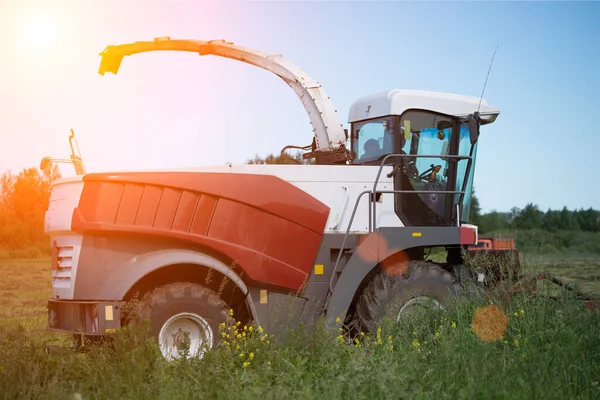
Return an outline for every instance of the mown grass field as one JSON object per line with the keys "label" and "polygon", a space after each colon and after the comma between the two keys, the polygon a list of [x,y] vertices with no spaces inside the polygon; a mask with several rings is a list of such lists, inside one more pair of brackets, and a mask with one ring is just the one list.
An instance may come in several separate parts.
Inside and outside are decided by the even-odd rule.
{"label": "mown grass field", "polygon": [[[135,332],[127,330],[119,333],[113,346],[100,347],[87,354],[75,354],[69,351],[46,354],[45,345],[68,344],[68,336],[45,333],[46,315],[45,302],[50,293],[50,276],[47,260],[0,261],[0,397],[7,399],[177,399],[182,398],[211,399],[266,398],[282,399],[384,398],[551,399],[600,399],[600,316],[597,309],[588,309],[583,302],[517,296],[508,303],[469,303],[457,305],[444,315],[428,321],[416,321],[402,328],[384,326],[378,336],[364,337],[357,343],[342,343],[334,331],[293,329],[277,346],[254,327],[252,332],[239,325],[240,339],[230,339],[200,362],[191,360],[169,363],[162,361],[152,340],[138,340]],[[548,271],[595,294],[600,295],[600,259],[561,260],[556,263],[531,256],[525,263],[532,272]],[[487,341],[487,334],[500,337]]]}

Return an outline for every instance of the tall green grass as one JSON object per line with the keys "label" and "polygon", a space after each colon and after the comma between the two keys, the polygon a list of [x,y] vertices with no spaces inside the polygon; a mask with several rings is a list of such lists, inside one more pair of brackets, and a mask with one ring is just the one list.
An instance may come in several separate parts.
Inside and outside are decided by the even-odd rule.
{"label": "tall green grass", "polygon": [[[202,361],[187,359],[170,363],[163,361],[155,344],[137,331],[125,329],[117,334],[114,343],[92,348],[88,354],[76,354],[69,351],[46,354],[45,347],[49,338],[28,330],[16,320],[0,325],[0,397],[7,399],[175,399],[186,398],[205,399],[270,398],[335,399],[339,398],[368,399],[385,398],[488,399],[575,399],[600,398],[600,329],[598,309],[584,307],[584,302],[567,299],[556,301],[542,297],[532,298],[522,294],[506,303],[495,303],[508,322],[502,336],[492,341],[483,341],[472,327],[475,311],[484,309],[489,303],[457,303],[444,314],[398,326],[384,324],[378,334],[361,336],[354,342],[339,336],[339,332],[328,332],[319,324],[311,329],[296,328],[275,340],[255,327],[250,328],[239,325],[222,332],[225,340],[218,349],[207,354]],[[483,328],[494,321],[484,321]]]}

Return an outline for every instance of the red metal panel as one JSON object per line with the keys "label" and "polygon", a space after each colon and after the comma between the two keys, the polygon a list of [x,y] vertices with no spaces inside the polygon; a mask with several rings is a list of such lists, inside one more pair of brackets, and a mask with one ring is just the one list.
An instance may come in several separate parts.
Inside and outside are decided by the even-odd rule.
{"label": "red metal panel", "polygon": [[134,224],[141,198],[144,191],[144,186],[135,184],[126,184],[119,207],[116,219],[117,224],[131,225]]}
{"label": "red metal panel", "polygon": [[476,229],[474,228],[462,226],[459,228],[460,232],[460,244],[464,245],[468,245],[475,244],[475,235]]}
{"label": "red metal panel", "polygon": [[[166,173],[131,173],[116,175],[91,174],[84,176],[84,187],[82,197],[86,202],[74,212],[72,226],[74,231],[118,231],[136,234],[149,234],[163,236],[196,243],[208,247],[221,254],[230,262],[236,262],[244,271],[244,277],[251,281],[290,290],[297,290],[305,281],[311,269],[322,238],[329,211],[327,206],[305,192],[274,176],[263,175],[203,173]],[[107,220],[111,210],[131,210],[136,203],[132,183],[144,186],[135,221],[120,214],[116,222]],[[126,187],[124,196],[115,187]],[[114,186],[104,186],[109,181]]]}
{"label": "red metal panel", "polygon": [[[322,236],[303,227],[286,220],[245,205],[227,200],[220,200],[216,209],[210,228],[208,237],[231,243],[243,244],[246,248],[259,252],[268,251],[268,255],[291,266],[297,266],[304,270],[306,265],[310,269],[321,240]],[[243,229],[248,226],[251,229]]]}
{"label": "red metal panel", "polygon": [[219,198],[226,198],[253,206],[274,214],[306,227],[321,234],[325,224],[321,222],[323,211],[329,212],[329,208],[315,198],[309,195],[300,189],[274,176],[268,175],[198,172],[130,172],[114,174],[100,173],[88,174],[83,177],[84,182],[100,181],[113,182],[128,182],[176,188],[212,195]]}
{"label": "red metal panel", "polygon": [[150,227],[153,226],[157,210],[158,204],[159,204],[163,189],[162,187],[146,185],[144,190],[135,220],[135,225],[146,226]]}
{"label": "red metal panel", "polygon": [[187,191],[183,191],[182,195],[179,201],[174,220],[172,230],[189,232],[191,228],[191,224],[197,204],[199,199],[199,195],[195,193]]}
{"label": "red metal panel", "polygon": [[82,193],[80,200],[80,207],[84,213],[99,222],[114,223],[116,218],[118,208],[124,188],[124,184],[120,182],[94,182],[86,188],[85,193]]}
{"label": "red metal panel", "polygon": [[207,195],[202,195],[199,201],[195,210],[191,230],[191,232],[204,236],[207,234],[210,222],[214,212],[217,202],[217,198]]}
{"label": "red metal panel", "polygon": [[174,217],[181,195],[181,190],[178,190],[169,188],[165,188],[159,203],[157,213],[155,218],[154,227],[161,229],[171,229],[173,223]]}

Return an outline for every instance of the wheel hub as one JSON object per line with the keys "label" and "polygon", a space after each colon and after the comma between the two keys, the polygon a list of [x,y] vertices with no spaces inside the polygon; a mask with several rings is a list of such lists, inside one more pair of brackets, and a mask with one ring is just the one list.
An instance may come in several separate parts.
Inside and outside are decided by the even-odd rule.
{"label": "wheel hub", "polygon": [[184,346],[186,342],[186,338],[189,333],[188,331],[184,332],[180,327],[179,330],[175,333],[171,335],[173,338],[173,345],[177,347],[177,348],[181,350]]}
{"label": "wheel hub", "polygon": [[168,360],[179,359],[182,355],[182,351],[188,350],[188,356],[202,358],[206,350],[212,348],[214,340],[212,329],[206,320],[198,314],[192,313],[179,313],[168,319],[163,325],[158,336],[161,353]]}
{"label": "wheel hub", "polygon": [[445,307],[436,299],[432,297],[426,296],[419,296],[409,300],[402,307],[398,313],[396,318],[396,322],[399,322],[402,317],[411,314],[422,314],[425,312],[436,310],[445,310]]}

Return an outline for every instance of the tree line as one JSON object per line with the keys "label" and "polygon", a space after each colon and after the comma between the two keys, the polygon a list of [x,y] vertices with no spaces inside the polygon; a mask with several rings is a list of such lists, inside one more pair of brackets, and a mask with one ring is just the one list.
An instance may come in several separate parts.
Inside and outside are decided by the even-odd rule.
{"label": "tree line", "polygon": [[3,173],[0,179],[0,258],[17,257],[37,257],[49,254],[50,246],[48,237],[44,232],[44,225],[45,213],[49,203],[52,183],[61,176],[58,166],[54,165],[42,171],[36,168],[23,169],[20,173],[15,174],[10,171]]}
{"label": "tree line", "polygon": [[600,232],[600,211],[592,208],[571,210],[564,207],[560,210],[553,210],[549,209],[545,211],[540,210],[538,206],[532,203],[527,204],[523,209],[514,207],[508,212],[499,212],[494,210],[488,213],[481,213],[480,203],[473,190],[471,201],[470,222],[478,226],[481,233],[486,233],[521,230],[532,230],[539,229],[550,232],[567,231]]}
{"label": "tree line", "polygon": [[[52,183],[61,177],[58,167],[54,165],[45,170],[34,168],[23,169],[19,174],[13,174],[10,170],[0,176],[0,258],[21,257],[36,257],[48,255],[50,251],[49,239],[44,232],[44,220],[50,197]],[[480,234],[511,231],[541,231],[556,234],[548,241],[558,251],[562,251],[575,236],[561,234],[561,232],[578,232],[591,234],[580,240],[587,243],[585,249],[600,253],[600,210],[591,209],[570,210],[566,209],[541,211],[536,204],[528,204],[522,209],[514,208],[507,212],[492,211],[482,214],[478,198],[473,191],[471,206],[470,222],[479,226]],[[289,164],[294,163],[289,158],[271,154],[265,157],[256,156],[246,161],[247,164]],[[290,156],[304,164],[310,163],[302,159],[300,153]]]}

